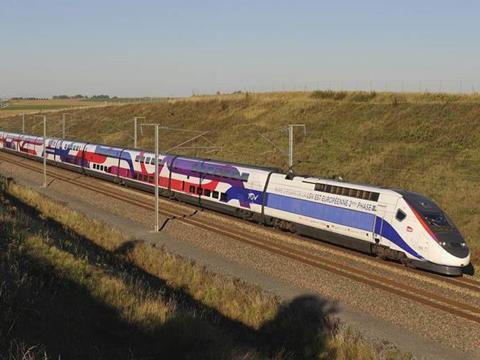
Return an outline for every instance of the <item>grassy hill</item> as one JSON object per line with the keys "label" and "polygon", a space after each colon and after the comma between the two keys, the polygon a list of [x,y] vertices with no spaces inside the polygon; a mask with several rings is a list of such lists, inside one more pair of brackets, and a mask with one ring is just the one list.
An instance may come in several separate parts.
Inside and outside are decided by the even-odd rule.
{"label": "grassy hill", "polygon": [[[455,221],[473,249],[474,262],[480,263],[480,95],[410,94],[318,91],[311,93],[238,94],[201,97],[88,109],[72,110],[69,119],[67,137],[109,144],[132,146],[133,116],[145,116],[148,123],[155,122],[174,128],[210,132],[190,145],[207,148],[177,150],[174,152],[249,163],[280,166],[286,168],[287,133],[285,128],[288,123],[304,123],[307,127],[307,137],[299,130],[295,136],[295,159],[303,161],[295,168],[297,173],[326,177],[341,176],[348,181],[361,182],[391,187],[399,187],[423,193],[433,198]],[[199,133],[161,130],[161,150],[165,151]],[[50,113],[49,118],[49,135],[58,134],[60,127],[60,114]],[[152,148],[152,129],[146,128],[139,143],[142,148]],[[17,130],[21,127],[17,121],[3,120],[0,125],[4,129]],[[29,124],[29,132],[40,132],[39,122]]]}
{"label": "grassy hill", "polygon": [[31,190],[0,177],[0,316],[0,359],[140,359],[174,358],[179,359],[368,359],[412,359],[410,354],[400,352],[392,343],[368,343],[358,332],[340,324],[332,318],[336,311],[335,303],[313,296],[300,296],[284,302],[272,294],[233,278],[212,273],[202,266],[139,239],[129,239],[108,225],[89,218]]}

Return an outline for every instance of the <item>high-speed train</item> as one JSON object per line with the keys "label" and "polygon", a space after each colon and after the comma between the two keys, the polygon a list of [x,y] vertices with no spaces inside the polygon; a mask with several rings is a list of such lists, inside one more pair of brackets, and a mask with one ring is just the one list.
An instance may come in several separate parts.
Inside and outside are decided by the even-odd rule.
{"label": "high-speed train", "polygon": [[285,174],[278,169],[166,154],[161,154],[157,161],[154,154],[145,151],[53,138],[45,138],[46,150],[43,138],[15,133],[0,132],[0,149],[41,160],[45,150],[48,163],[72,169],[86,174],[144,190],[153,191],[155,182],[155,167],[158,162],[159,172],[158,184],[162,194],[186,202],[300,234],[309,237],[337,244],[388,259],[396,260],[410,266],[448,275],[461,275],[463,269],[470,265],[470,252],[461,234],[448,216],[429,198],[413,192],[371,186],[313,177],[296,176],[291,173]]}

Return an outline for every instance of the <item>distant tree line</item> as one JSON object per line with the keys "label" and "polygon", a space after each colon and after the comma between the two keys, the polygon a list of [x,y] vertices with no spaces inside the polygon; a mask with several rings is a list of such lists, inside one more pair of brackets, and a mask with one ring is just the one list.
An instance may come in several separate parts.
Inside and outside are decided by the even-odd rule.
{"label": "distant tree line", "polygon": [[48,98],[34,97],[14,97],[10,98],[10,100],[48,100]]}
{"label": "distant tree line", "polygon": [[51,98],[56,99],[85,99],[98,100],[102,100],[117,99],[117,96],[111,97],[108,95],[102,94],[98,95],[94,95],[90,97],[85,95],[78,94],[73,96],[65,95],[56,95]]}

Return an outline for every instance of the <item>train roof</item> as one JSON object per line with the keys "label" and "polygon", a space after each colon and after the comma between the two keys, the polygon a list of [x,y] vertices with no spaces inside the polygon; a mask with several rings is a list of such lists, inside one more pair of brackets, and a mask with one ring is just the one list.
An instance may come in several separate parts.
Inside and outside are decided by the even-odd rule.
{"label": "train roof", "polygon": [[[248,168],[270,172],[275,172],[282,173],[281,169],[275,167],[271,167],[248,164],[236,162],[232,162],[218,159],[204,158],[199,157],[187,156],[171,153],[166,153],[164,152],[159,154],[162,156],[170,155],[171,156],[177,156],[180,158],[184,158],[201,161],[206,161],[222,163],[241,167]],[[55,140],[92,145],[94,146],[96,145],[108,147],[117,149],[121,149],[125,151],[129,151],[142,152],[153,155],[155,154],[150,150],[140,149],[136,149],[108,144],[93,143],[82,141],[64,139],[56,137],[51,137],[47,136],[48,139]],[[38,137],[42,138],[44,136],[39,136],[26,134],[22,134],[10,132],[2,131],[11,135],[22,136],[28,136],[38,138]]]}

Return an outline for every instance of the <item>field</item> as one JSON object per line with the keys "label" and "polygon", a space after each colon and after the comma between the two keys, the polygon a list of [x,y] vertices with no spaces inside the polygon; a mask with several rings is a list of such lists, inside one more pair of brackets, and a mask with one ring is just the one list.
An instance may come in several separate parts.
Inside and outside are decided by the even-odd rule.
{"label": "field", "polygon": [[[161,150],[166,151],[205,130],[209,133],[173,152],[241,162],[287,168],[287,123],[305,123],[307,128],[306,138],[300,130],[295,133],[295,159],[302,161],[293,168],[299,174],[310,174],[322,177],[341,177],[345,180],[416,191],[431,197],[445,210],[458,226],[472,249],[474,265],[480,263],[480,141],[480,95],[414,94],[318,91],[314,92],[255,94],[245,93],[239,94],[172,99],[167,101],[71,110],[69,116],[67,137],[87,141],[125,146],[133,146],[133,116],[145,116],[144,122],[156,122],[171,128],[196,131],[192,132],[169,130],[160,130]],[[140,134],[140,147],[153,149],[152,128],[145,128]],[[59,113],[50,113],[49,134],[59,135]],[[0,126],[5,129],[19,131],[19,122],[4,121]],[[40,124],[32,124],[28,131],[40,134]]]}
{"label": "field", "polygon": [[75,108],[80,108],[96,106],[104,106],[105,102],[71,99],[40,99],[38,100],[11,100],[7,102],[8,106],[0,108],[0,118],[15,115],[27,114],[41,112],[45,112],[63,110]]}
{"label": "field", "polygon": [[104,224],[86,217],[29,189],[0,179],[0,303],[0,359],[110,359],[193,358],[283,359],[298,358],[321,359],[411,359],[410,355],[401,353],[389,344],[368,345],[359,335],[348,328],[341,327],[328,316],[335,312],[335,306],[322,299],[310,296],[300,297],[281,304],[278,298],[235,279],[220,276],[207,271],[196,264],[139,240],[132,241]]}

